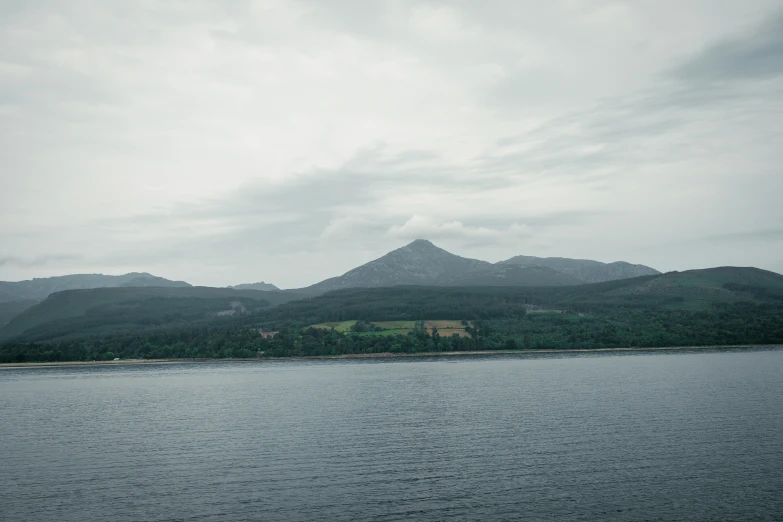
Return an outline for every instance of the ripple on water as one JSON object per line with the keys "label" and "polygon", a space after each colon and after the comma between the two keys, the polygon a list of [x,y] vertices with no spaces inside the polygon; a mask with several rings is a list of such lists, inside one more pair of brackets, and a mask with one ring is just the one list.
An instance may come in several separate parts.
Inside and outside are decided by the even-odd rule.
{"label": "ripple on water", "polygon": [[34,368],[0,372],[0,447],[4,451],[0,477],[0,517],[4,520],[450,520],[780,520],[783,509],[783,349],[745,352],[651,353],[532,357],[511,356],[439,359],[402,359]]}

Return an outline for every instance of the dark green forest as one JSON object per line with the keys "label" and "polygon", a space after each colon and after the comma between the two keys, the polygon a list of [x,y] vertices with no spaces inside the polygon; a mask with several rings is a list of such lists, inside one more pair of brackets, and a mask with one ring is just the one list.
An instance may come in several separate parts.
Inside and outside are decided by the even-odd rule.
{"label": "dark green forest", "polygon": [[[124,307],[113,303],[107,308],[89,309],[83,316],[44,323],[6,341],[0,348],[0,362],[110,360],[114,358],[236,358],[314,356],[352,354],[446,352],[529,349],[580,349],[636,347],[783,344],[783,286],[776,277],[767,283],[765,274],[707,274],[697,278],[677,274],[567,287],[472,288],[405,287],[341,290],[313,298],[296,300],[274,306],[257,307],[229,318],[205,318],[203,312],[212,309],[210,303],[178,300],[175,315],[160,297],[142,306]],[[316,323],[357,319],[365,321],[426,320],[448,319],[471,322],[468,337],[448,337],[417,330],[404,335],[383,335],[371,328],[343,332],[308,327]],[[260,336],[259,330],[280,332],[270,340]],[[118,322],[117,314],[126,309],[135,311]]]}

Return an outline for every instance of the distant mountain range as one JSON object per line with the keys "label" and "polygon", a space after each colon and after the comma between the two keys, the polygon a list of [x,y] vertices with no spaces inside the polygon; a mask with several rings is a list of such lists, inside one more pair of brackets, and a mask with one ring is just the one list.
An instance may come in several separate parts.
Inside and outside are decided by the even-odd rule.
{"label": "distant mountain range", "polygon": [[[360,266],[340,276],[331,278],[302,289],[306,294],[315,295],[342,288],[382,287],[400,285],[471,286],[562,286],[598,282],[659,274],[658,270],[642,265],[634,265],[626,262],[604,263],[590,260],[517,256],[495,264],[480,260],[461,257],[450,253],[423,239],[418,239],[375,260]],[[42,278],[16,282],[0,282],[0,303],[27,301],[40,301],[58,291],[97,288],[136,287],[191,287],[187,282],[170,280],[147,273],[134,272],[123,275],[81,274]],[[237,290],[281,291],[276,285],[262,281],[255,283],[241,284],[228,287]]]}
{"label": "distant mountain range", "polygon": [[79,274],[35,279],[16,282],[10,282],[0,281],[0,328],[7,324],[10,320],[24,311],[42,301],[52,294],[63,291],[100,288],[139,287],[160,287],[179,288],[192,287],[184,281],[174,281],[144,273],[134,272],[117,276],[98,274]]}
{"label": "distant mountain range", "polygon": [[[732,305],[742,304],[752,311],[754,306],[783,306],[783,275],[752,267],[718,267],[578,285],[512,287],[487,286],[481,287],[416,287],[350,288],[303,300],[295,300],[264,312],[271,318],[281,321],[320,323],[349,318],[368,320],[402,320],[428,316],[456,319],[491,315],[499,310],[507,312],[515,308],[528,308],[531,303],[552,307],[598,314],[609,306],[629,311],[634,322],[642,316],[673,312],[678,313],[724,313]],[[500,317],[513,316],[500,313]]]}
{"label": "distant mountain range", "polygon": [[559,258],[543,258],[519,256],[495,264],[484,261],[456,256],[423,239],[418,239],[377,259],[349,271],[341,276],[328,279],[299,291],[314,295],[344,288],[362,288],[404,285],[453,286],[565,286],[630,278],[646,275],[660,274],[658,270],[642,265],[634,265],[626,262],[604,263],[596,261]]}
{"label": "distant mountain range", "polygon": [[[756,339],[775,342],[779,329],[774,315],[783,302],[783,275],[750,267],[726,267],[661,274],[652,268],[623,262],[607,263],[577,259],[518,257],[495,263],[461,257],[450,253],[425,240],[417,240],[364,265],[301,290],[282,290],[263,282],[227,288],[194,287],[180,281],[171,281],[141,272],[119,276],[79,275],[0,284],[4,299],[17,298],[13,301],[0,302],[0,344],[136,335],[152,337],[163,331],[194,331],[217,320],[245,332],[270,323],[284,328],[337,320],[415,320],[424,319],[520,318],[528,307],[551,307],[577,315],[620,314],[626,331],[641,335],[645,343],[670,342],[679,343],[692,338],[677,332],[686,327],[676,322],[681,314],[708,314],[688,316],[689,325],[720,333],[723,323],[741,312],[745,321],[759,313],[755,337],[738,337],[736,323],[729,337],[718,335],[715,339],[732,339],[732,343]],[[561,328],[552,322],[551,339],[567,339]],[[599,333],[615,328],[608,315]],[[647,333],[634,330],[644,320]],[[93,284],[101,288],[77,288]],[[53,290],[42,302],[37,299]],[[536,335],[551,334],[533,329]],[[592,328],[587,318],[582,326]]]}
{"label": "distant mountain range", "polygon": [[41,278],[16,282],[0,282],[0,302],[9,302],[27,300],[41,301],[53,293],[66,290],[114,287],[190,287],[191,285],[183,281],[174,281],[152,275],[148,273],[134,273],[116,276],[97,274],[81,274]]}
{"label": "distant mountain range", "polygon": [[[307,296],[316,296],[330,291],[351,288],[368,288],[407,285],[463,287],[498,286],[513,287],[569,286],[659,274],[655,269],[641,265],[633,265],[625,262],[605,263],[588,260],[519,256],[497,263],[461,257],[448,252],[423,239],[418,239],[375,260],[360,266],[344,274],[298,290],[281,290],[275,285],[263,282],[235,285],[220,294],[220,299],[229,299],[238,295],[231,292],[255,291],[287,294],[274,298],[264,295],[263,300],[273,304]],[[194,288],[184,281],[175,281],[145,273],[134,272],[123,275],[82,274],[43,278],[17,282],[0,282],[0,329],[29,308],[36,306],[36,314],[50,316],[48,297],[66,291],[112,288]],[[97,306],[129,299],[135,302],[149,297],[216,299],[215,295],[199,291],[194,293],[167,293],[101,292],[78,294],[78,302]],[[20,325],[27,323],[21,319],[11,326],[6,331],[20,332]],[[203,309],[208,310],[224,305],[211,300]],[[56,308],[63,314],[62,307],[69,302],[58,297]],[[262,299],[260,293],[254,295],[253,299]]]}

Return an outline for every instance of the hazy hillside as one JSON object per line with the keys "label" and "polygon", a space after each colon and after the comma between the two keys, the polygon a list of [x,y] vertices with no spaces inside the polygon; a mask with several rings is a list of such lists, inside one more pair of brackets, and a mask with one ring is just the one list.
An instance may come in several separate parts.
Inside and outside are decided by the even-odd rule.
{"label": "hazy hillside", "polygon": [[783,275],[754,268],[721,267],[712,269],[696,270],[590,284],[537,287],[406,287],[363,289],[346,289],[330,293],[304,301],[295,301],[266,312],[266,316],[281,321],[321,322],[355,319],[384,320],[429,318],[436,319],[461,319],[509,314],[513,316],[522,308],[532,306],[589,313],[609,307],[620,307],[699,311],[736,303],[761,304],[783,304]]}
{"label": "hazy hillside", "polygon": [[12,319],[27,309],[38,303],[36,300],[19,300],[21,301],[0,302],[0,329],[8,323]]}
{"label": "hazy hillside", "polygon": [[242,284],[227,287],[230,288],[240,290],[249,290],[276,291],[281,290],[276,286],[272,284],[261,281],[256,283]]}
{"label": "hazy hillside", "polygon": [[5,302],[25,300],[34,300],[41,301],[53,293],[66,290],[129,286],[136,287],[187,287],[192,286],[183,281],[173,281],[146,273],[130,273],[116,276],[97,274],[81,274],[41,278],[16,282],[0,282],[0,302]]}
{"label": "hazy hillside", "polygon": [[0,332],[0,338],[10,338],[31,330],[30,338],[57,336],[122,325],[138,329],[170,323],[199,321],[251,312],[298,298],[296,294],[290,293],[203,287],[119,287],[79,290],[70,290],[56,293],[13,318]]}
{"label": "hazy hillside", "polygon": [[[468,351],[524,348],[537,349],[771,344],[783,342],[783,276],[754,268],[722,267],[590,284],[555,286],[487,286],[483,287],[407,286],[344,289],[285,303],[286,299],[301,297],[289,292],[196,288],[172,289],[105,289],[62,292],[20,315],[0,333],[6,335],[26,329],[23,334],[0,343],[0,362],[110,359],[116,356],[139,358],[182,357],[255,357],[258,352],[271,356]],[[450,335],[445,331],[440,337],[413,330],[403,336],[392,331],[342,332],[308,327],[320,323],[358,320],[372,321],[426,321],[449,320],[465,324],[464,335]],[[274,338],[263,338],[257,329],[280,331]],[[268,306],[276,298],[279,306]]]}
{"label": "hazy hillside", "polygon": [[591,260],[562,258],[554,257],[544,258],[520,255],[498,263],[525,266],[545,266],[571,276],[584,283],[593,283],[614,280],[625,279],[643,276],[660,274],[660,272],[648,266],[636,264],[632,264],[622,261],[610,263],[604,263]]}
{"label": "hazy hillside", "polygon": [[580,285],[585,283],[567,274],[543,266],[529,266],[504,265],[494,266],[491,270],[454,280],[449,286],[502,286],[525,287]]}

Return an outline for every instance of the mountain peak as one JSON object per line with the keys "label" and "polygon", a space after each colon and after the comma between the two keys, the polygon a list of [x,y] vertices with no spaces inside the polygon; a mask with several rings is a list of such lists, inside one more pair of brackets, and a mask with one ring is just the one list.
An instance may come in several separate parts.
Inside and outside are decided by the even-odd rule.
{"label": "mountain peak", "polygon": [[433,244],[433,243],[426,239],[419,238],[406,245],[407,248],[425,249],[440,249]]}
{"label": "mountain peak", "polygon": [[427,239],[419,238],[372,261],[348,271],[340,276],[331,278],[301,290],[312,295],[345,288],[380,287],[403,285],[448,286],[559,286],[626,278],[659,273],[653,269],[639,265],[627,265],[623,263],[608,264],[587,260],[556,259],[519,256],[496,264],[453,254],[437,246]]}

